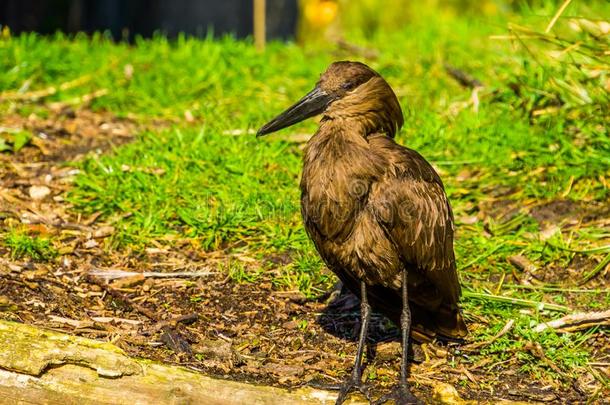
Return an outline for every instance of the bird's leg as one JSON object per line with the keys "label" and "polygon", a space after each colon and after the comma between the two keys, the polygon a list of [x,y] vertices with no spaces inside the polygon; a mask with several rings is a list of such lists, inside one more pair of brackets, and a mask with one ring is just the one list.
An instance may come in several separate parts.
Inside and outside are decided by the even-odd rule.
{"label": "bird's leg", "polygon": [[382,404],[392,399],[396,405],[419,404],[423,404],[411,392],[407,381],[408,375],[408,349],[411,321],[411,314],[408,300],[407,277],[407,269],[403,269],[402,284],[402,301],[401,324],[402,348],[401,371],[398,385],[388,394],[383,396],[380,400],[376,401],[375,404]]}
{"label": "bird's leg", "polygon": [[365,395],[368,400],[369,396],[368,387],[362,383],[362,359],[367,336],[371,312],[371,308],[368,302],[366,287],[365,281],[361,281],[361,325],[359,335],[359,339],[354,367],[351,374],[342,385],[336,401],[336,405],[342,404],[347,397],[348,393],[356,389]]}

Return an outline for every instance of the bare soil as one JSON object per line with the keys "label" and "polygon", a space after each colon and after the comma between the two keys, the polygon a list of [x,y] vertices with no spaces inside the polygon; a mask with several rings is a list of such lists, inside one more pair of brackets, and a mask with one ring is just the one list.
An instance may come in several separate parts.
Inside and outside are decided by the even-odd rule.
{"label": "bare soil", "polygon": [[[359,325],[358,301],[351,294],[336,292],[316,299],[307,299],[297,291],[279,291],[265,278],[255,283],[235,283],[218,267],[229,260],[241,260],[252,266],[251,259],[222,252],[204,252],[196,249],[187,241],[177,241],[171,246],[152,246],[143,252],[117,251],[106,248],[105,240],[114,232],[114,224],[101,222],[98,215],[84,217],[73,211],[63,198],[76,173],[74,168],[65,164],[89,153],[100,153],[132,139],[139,127],[134,122],[84,110],[49,112],[49,118],[10,116],[0,119],[0,127],[28,128],[36,135],[33,143],[16,154],[0,154],[0,219],[5,227],[23,223],[31,233],[51,237],[61,254],[51,262],[12,259],[8,250],[0,245],[0,317],[69,333],[113,342],[131,355],[187,366],[207,374],[260,383],[291,387],[309,384],[325,387],[337,386],[352,368]],[[414,346],[411,377],[416,395],[430,403],[432,389],[440,382],[452,384],[463,398],[494,402],[500,399],[557,403],[583,403],[598,385],[590,374],[569,383],[554,381],[534,381],[520,369],[515,357],[499,367],[483,359],[474,364],[458,345],[430,342]],[[387,390],[396,380],[399,372],[400,350],[397,329],[381,316],[375,316],[365,375],[370,379],[377,395]],[[560,217],[568,220],[583,209],[568,202],[557,202],[536,208],[532,215],[543,221]],[[33,185],[49,187],[51,193],[42,200],[33,200],[28,192]],[[595,355],[605,356],[609,343],[598,333],[599,340],[591,344]],[[107,281],[108,270],[135,271],[133,276]],[[188,273],[192,276],[159,277],[158,273]],[[474,319],[470,327],[487,327],[484,320]],[[145,276],[143,272],[155,272],[157,276]],[[289,255],[275,260],[291,260]]]}

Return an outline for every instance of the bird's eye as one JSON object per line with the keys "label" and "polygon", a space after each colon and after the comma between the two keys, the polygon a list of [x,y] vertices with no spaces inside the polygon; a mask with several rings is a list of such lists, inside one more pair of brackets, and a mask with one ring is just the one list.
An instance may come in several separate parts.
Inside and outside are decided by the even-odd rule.
{"label": "bird's eye", "polygon": [[353,81],[348,81],[350,82],[346,82],[341,85],[342,89],[347,90],[351,90],[356,87],[356,85],[357,83]]}

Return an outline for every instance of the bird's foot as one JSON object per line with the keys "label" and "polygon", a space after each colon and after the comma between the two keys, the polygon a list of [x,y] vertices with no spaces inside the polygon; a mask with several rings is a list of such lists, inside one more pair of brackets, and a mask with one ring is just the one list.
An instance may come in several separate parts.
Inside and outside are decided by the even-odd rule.
{"label": "bird's foot", "polygon": [[346,399],[349,393],[357,390],[365,396],[369,402],[371,401],[369,389],[369,386],[361,381],[361,377],[353,374],[342,384],[335,405],[339,405],[343,403]]}
{"label": "bird's foot", "polygon": [[373,402],[373,405],[380,405],[385,403],[391,400],[396,405],[423,405],[423,402],[421,401],[412,394],[407,384],[399,384],[389,393],[383,396],[378,400]]}

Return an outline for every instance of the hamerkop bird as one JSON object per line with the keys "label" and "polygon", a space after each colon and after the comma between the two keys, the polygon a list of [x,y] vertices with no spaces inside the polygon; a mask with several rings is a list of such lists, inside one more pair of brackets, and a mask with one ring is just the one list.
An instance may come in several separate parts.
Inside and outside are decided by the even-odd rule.
{"label": "hamerkop bird", "polygon": [[338,404],[343,402],[349,392],[355,389],[367,392],[361,380],[363,351],[372,307],[400,324],[402,336],[402,356],[400,382],[395,389],[380,401],[392,399],[398,404],[419,403],[410,392],[407,381],[407,350],[412,320],[437,334],[451,338],[462,338],[468,333],[458,305],[460,293],[453,248],[453,216],[441,179],[430,164],[417,152],[396,143],[393,138],[403,123],[402,111],[396,96],[386,81],[376,72],[362,63],[343,61],[331,64],[311,92],[260,129],[256,136],[262,136],[289,126],[315,115],[322,114],[318,131],[308,142],[305,152],[301,188],[301,208],[306,230],[326,264],[361,301],[361,327],[354,370],[342,387],[337,400]]}

